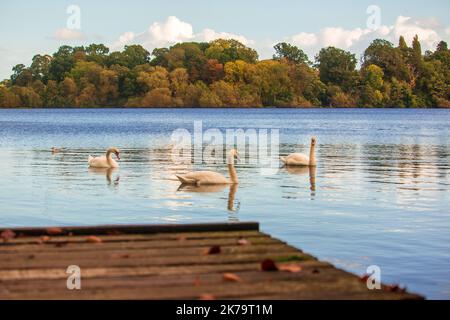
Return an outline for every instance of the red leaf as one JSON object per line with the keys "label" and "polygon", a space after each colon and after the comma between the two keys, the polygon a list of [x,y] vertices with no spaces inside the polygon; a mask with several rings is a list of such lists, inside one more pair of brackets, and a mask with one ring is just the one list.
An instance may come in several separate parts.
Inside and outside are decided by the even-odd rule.
{"label": "red leaf", "polygon": [[89,236],[86,238],[86,242],[93,243],[102,243],[102,239],[96,236]]}
{"label": "red leaf", "polygon": [[206,255],[210,255],[217,254],[221,253],[221,247],[219,246],[211,246],[210,248],[206,249],[205,254]]}
{"label": "red leaf", "polygon": [[61,242],[57,242],[55,245],[55,247],[63,247],[67,245],[68,245],[68,241],[59,241]]}
{"label": "red leaf", "polygon": [[261,270],[264,271],[278,271],[278,268],[275,263],[272,259],[266,259],[261,262]]}
{"label": "red leaf", "polygon": [[178,237],[178,241],[182,241],[180,242],[185,241],[186,241],[186,236],[183,235]]}
{"label": "red leaf", "polygon": [[201,294],[199,298],[199,300],[216,300],[216,299],[213,295],[209,294]]}
{"label": "red leaf", "polygon": [[200,277],[198,276],[196,276],[194,280],[194,286],[200,286],[201,284]]}
{"label": "red leaf", "polygon": [[301,272],[302,269],[300,265],[296,264],[284,264],[279,266],[279,270],[284,271],[290,272],[292,273],[296,273]]}
{"label": "red leaf", "polygon": [[105,233],[108,235],[114,236],[115,235],[122,235],[123,233],[123,232],[116,230],[109,230]]}
{"label": "red leaf", "polygon": [[12,230],[6,229],[8,230],[4,230],[0,235],[1,239],[2,238],[4,242],[8,242],[11,238],[12,240],[16,235]]}
{"label": "red leaf", "polygon": [[366,283],[368,279],[370,276],[371,275],[365,274],[361,276],[360,279],[361,282]]}
{"label": "red leaf", "polygon": [[233,273],[225,273],[223,274],[223,278],[225,281],[236,282],[240,282],[243,280],[240,277]]}
{"label": "red leaf", "polygon": [[52,239],[48,236],[44,235],[45,236],[41,236],[40,239],[42,242],[46,242],[51,240]]}
{"label": "red leaf", "polygon": [[237,243],[238,245],[242,245],[243,246],[251,244],[249,241],[243,238],[242,238],[238,240]]}
{"label": "red leaf", "polygon": [[63,233],[63,230],[61,228],[57,227],[50,227],[52,228],[47,228],[46,231],[48,235],[59,235]]}
{"label": "red leaf", "polygon": [[394,292],[403,293],[407,290],[405,288],[401,288],[398,284],[394,284],[392,285],[387,285],[383,287],[384,291],[389,292]]}

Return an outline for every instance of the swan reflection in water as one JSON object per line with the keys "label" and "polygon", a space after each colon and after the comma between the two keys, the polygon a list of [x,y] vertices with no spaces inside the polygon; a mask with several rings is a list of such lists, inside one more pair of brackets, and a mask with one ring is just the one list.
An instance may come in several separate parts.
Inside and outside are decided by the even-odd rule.
{"label": "swan reflection in water", "polygon": [[181,184],[177,191],[189,192],[198,193],[215,193],[223,191],[227,187],[229,187],[229,191],[228,195],[227,206],[228,211],[233,212],[238,212],[240,207],[240,203],[238,202],[235,209],[235,196],[238,188],[238,184],[228,184],[230,185],[225,184],[205,185],[197,185]]}
{"label": "swan reflection in water", "polygon": [[285,169],[288,173],[298,175],[302,175],[309,174],[310,187],[311,195],[311,199],[315,198],[316,186],[316,171],[317,167],[315,166],[284,166]]}
{"label": "swan reflection in water", "polygon": [[90,174],[91,173],[98,175],[105,175],[107,182],[108,185],[111,185],[118,186],[120,178],[120,176],[116,176],[118,177],[113,180],[112,177],[112,173],[118,169],[116,168],[101,168],[89,167],[88,169]]}

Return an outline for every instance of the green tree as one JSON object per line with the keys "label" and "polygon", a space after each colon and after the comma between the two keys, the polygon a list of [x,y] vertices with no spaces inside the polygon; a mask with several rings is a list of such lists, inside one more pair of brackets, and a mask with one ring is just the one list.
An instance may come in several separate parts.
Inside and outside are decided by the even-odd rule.
{"label": "green tree", "polygon": [[336,85],[341,87],[345,92],[355,87],[357,79],[356,65],[357,61],[355,55],[347,51],[333,47],[321,49],[316,58],[317,65],[320,73],[320,80],[327,85]]}
{"label": "green tree", "polygon": [[283,59],[283,58],[297,64],[305,63],[309,63],[309,60],[307,55],[300,49],[296,46],[283,42],[279,43],[274,46],[275,52],[273,58],[277,60]]}
{"label": "green tree", "polygon": [[258,59],[258,55],[255,50],[245,46],[245,45],[238,41],[233,39],[228,40],[224,39],[218,39],[211,42],[205,52],[207,58],[211,59],[215,59],[221,63],[225,64],[232,61],[241,60],[250,63],[255,63]]}

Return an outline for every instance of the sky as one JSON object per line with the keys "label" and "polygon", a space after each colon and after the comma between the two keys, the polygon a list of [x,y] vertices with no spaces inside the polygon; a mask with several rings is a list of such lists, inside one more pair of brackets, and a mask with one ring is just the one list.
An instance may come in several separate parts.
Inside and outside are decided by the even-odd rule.
{"label": "sky", "polygon": [[440,40],[450,41],[450,2],[446,0],[409,1],[401,0],[317,0],[313,1],[293,0],[238,0],[216,1],[206,0],[129,0],[125,1],[111,0],[32,1],[18,0],[1,0],[0,7],[0,79],[8,78],[14,65],[22,63],[28,66],[35,54],[52,54],[60,45],[87,45],[91,43],[103,43],[113,50],[121,50],[126,44],[141,44],[151,52],[156,47],[169,46],[177,42],[188,41],[209,41],[219,38],[234,38],[257,50],[261,59],[269,58],[274,54],[273,45],[282,41],[290,42],[304,50],[312,61],[320,48],[332,45],[360,55],[373,39],[382,38],[397,43],[399,34],[404,35],[407,42],[411,42],[413,35],[418,34],[424,50],[433,49]]}

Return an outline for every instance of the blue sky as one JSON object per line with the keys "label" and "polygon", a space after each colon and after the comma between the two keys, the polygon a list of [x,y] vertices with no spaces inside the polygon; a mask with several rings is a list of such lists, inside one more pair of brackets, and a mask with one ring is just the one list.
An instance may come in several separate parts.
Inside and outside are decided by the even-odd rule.
{"label": "blue sky", "polygon": [[[62,44],[76,45],[101,42],[118,51],[125,44],[140,43],[150,50],[158,46],[168,46],[177,41],[205,41],[220,37],[236,38],[257,49],[261,58],[270,58],[273,44],[280,41],[286,41],[296,44],[307,52],[312,60],[321,46],[334,45],[359,54],[377,36],[396,42],[399,34],[406,34],[408,40],[417,32],[422,40],[425,49],[432,48],[438,40],[450,40],[450,24],[448,20],[450,5],[448,0],[408,1],[401,0],[391,1],[384,0],[300,1],[254,1],[250,0],[206,1],[202,0],[178,1],[171,0],[157,1],[130,0],[126,1],[86,1],[82,0],[62,1],[45,1],[1,0],[0,5],[0,79],[8,77],[12,66],[18,63],[29,64],[33,55],[37,53],[52,53]],[[77,5],[80,9],[81,29],[67,29],[69,15],[66,11],[69,5]],[[371,4],[380,8],[380,25],[373,29],[367,28],[368,15],[366,11]]]}

